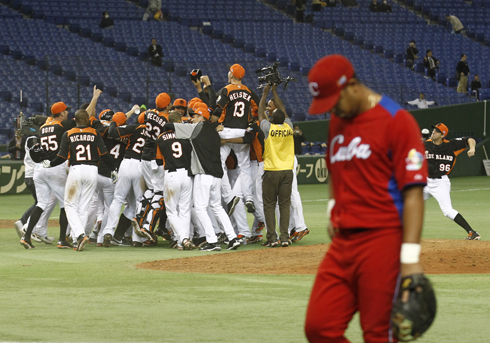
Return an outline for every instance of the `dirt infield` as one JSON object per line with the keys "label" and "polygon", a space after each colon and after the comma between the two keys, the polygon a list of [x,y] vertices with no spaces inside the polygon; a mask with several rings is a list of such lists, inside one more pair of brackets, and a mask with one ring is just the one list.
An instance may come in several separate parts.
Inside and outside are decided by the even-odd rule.
{"label": "dirt infield", "polygon": [[[265,248],[240,252],[220,253],[203,256],[154,261],[138,264],[137,268],[187,273],[273,274],[315,274],[318,266],[328,248],[328,244],[320,244],[304,246],[293,246],[286,248]],[[426,274],[482,274],[490,273],[490,241],[440,240],[431,239],[422,241],[422,249],[421,260]],[[185,256],[185,250],[181,254]]]}
{"label": "dirt infield", "polygon": [[[12,229],[14,228],[14,224],[16,220],[8,220],[2,219],[4,220],[0,220],[0,229]],[[59,220],[57,219],[50,219],[48,223],[48,227],[58,227],[59,225]]]}

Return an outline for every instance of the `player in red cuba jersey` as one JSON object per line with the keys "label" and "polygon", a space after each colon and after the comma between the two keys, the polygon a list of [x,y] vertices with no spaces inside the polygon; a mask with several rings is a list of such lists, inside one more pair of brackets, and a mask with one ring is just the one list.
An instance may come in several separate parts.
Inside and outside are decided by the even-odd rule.
{"label": "player in red cuba jersey", "polygon": [[390,329],[391,311],[399,277],[423,273],[419,258],[424,207],[423,192],[427,177],[427,167],[419,127],[412,116],[391,99],[376,93],[364,85],[356,78],[353,66],[348,59],[339,55],[330,55],[319,60],[309,73],[309,88],[314,98],[309,113],[318,114],[330,111],[334,114],[330,122],[326,160],[330,175],[329,183],[330,189],[328,233],[333,242],[319,267],[308,307],[305,326],[306,336],[310,342],[349,342],[344,335],[347,325],[358,310],[365,342],[395,342]]}

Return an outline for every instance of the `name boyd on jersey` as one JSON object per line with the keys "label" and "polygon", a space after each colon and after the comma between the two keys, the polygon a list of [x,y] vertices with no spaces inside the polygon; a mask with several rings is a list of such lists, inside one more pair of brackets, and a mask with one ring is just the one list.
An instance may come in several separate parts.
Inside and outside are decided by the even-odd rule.
{"label": "name boyd on jersey", "polygon": [[356,137],[346,146],[340,146],[337,152],[335,154],[334,152],[336,148],[336,144],[343,144],[345,139],[343,135],[337,135],[332,139],[330,149],[330,161],[332,164],[338,161],[349,161],[355,157],[359,159],[368,159],[372,152],[369,144],[361,144],[361,137]]}

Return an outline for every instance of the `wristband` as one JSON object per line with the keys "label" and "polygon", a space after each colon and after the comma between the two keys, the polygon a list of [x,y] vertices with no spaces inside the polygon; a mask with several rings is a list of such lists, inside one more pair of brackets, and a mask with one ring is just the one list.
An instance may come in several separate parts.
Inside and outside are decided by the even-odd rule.
{"label": "wristband", "polygon": [[333,208],[335,205],[335,199],[330,199],[329,201],[328,199],[327,208],[327,218],[329,219],[331,215],[331,212]]}
{"label": "wristband", "polygon": [[401,248],[400,258],[400,262],[404,264],[409,264],[418,263],[421,249],[421,245],[416,243],[402,243]]}

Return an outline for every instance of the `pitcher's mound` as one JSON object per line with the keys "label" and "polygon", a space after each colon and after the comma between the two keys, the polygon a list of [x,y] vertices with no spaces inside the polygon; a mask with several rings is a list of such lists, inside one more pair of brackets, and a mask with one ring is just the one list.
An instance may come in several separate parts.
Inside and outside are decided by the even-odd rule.
{"label": "pitcher's mound", "polygon": [[[317,269],[328,248],[329,244],[320,244],[316,245],[292,246],[286,248],[263,248],[247,251],[225,252],[202,256],[155,261],[138,264],[138,268],[186,273],[255,274],[316,274]],[[441,240],[422,240],[421,260],[426,274],[449,274],[490,273],[490,241]]]}

